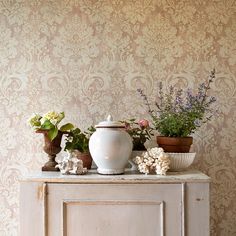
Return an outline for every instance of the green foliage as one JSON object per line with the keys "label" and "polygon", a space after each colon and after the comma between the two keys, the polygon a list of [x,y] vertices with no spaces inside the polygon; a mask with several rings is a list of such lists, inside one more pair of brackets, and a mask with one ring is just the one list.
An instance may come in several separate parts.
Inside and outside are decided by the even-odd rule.
{"label": "green foliage", "polygon": [[184,91],[181,89],[175,89],[171,87],[164,92],[163,90],[162,83],[160,83],[158,97],[155,103],[155,107],[153,110],[146,96],[140,88],[138,91],[143,98],[148,108],[149,114],[151,115],[155,129],[159,131],[160,134],[164,136],[175,137],[185,137],[195,132],[195,130],[208,121],[216,114],[216,110],[212,108],[212,104],[216,102],[216,98],[208,95],[210,89],[210,85],[215,77],[215,70],[213,70],[210,75],[208,81],[199,85],[197,93],[194,95],[190,89]]}
{"label": "green foliage", "polygon": [[48,132],[48,136],[50,140],[51,140],[55,139],[58,133],[58,131],[57,127],[54,126],[54,127],[49,130]]}
{"label": "green foliage", "polygon": [[64,150],[72,151],[73,150],[78,150],[83,153],[89,151],[89,139],[92,134],[95,130],[95,128],[91,126],[91,127],[88,128],[87,131],[83,132],[78,128],[76,128],[70,131],[66,139],[65,148]]}
{"label": "green foliage", "polygon": [[64,112],[59,113],[53,112],[55,111],[50,111],[43,116],[36,114],[32,117],[28,121],[31,127],[35,130],[44,130],[48,131],[48,136],[51,141],[55,139],[58,134],[59,130],[62,132],[69,131],[73,129],[74,127],[74,125],[70,123],[63,125],[59,128],[58,126],[59,124],[64,118],[65,117]]}
{"label": "green foliage", "polygon": [[166,114],[166,113],[161,114],[159,118],[157,120],[155,117],[153,118],[155,127],[163,136],[176,137],[186,137],[188,136],[195,131],[198,126],[197,125],[195,121],[200,118],[201,114],[196,113],[192,112],[185,112],[181,113],[170,113]]}
{"label": "green foliage", "polygon": [[48,120],[43,121],[45,122],[40,126],[40,129],[47,130],[54,129],[55,126]]}
{"label": "green foliage", "polygon": [[70,123],[68,123],[66,124],[62,126],[61,125],[60,131],[65,131],[72,130],[74,127],[74,125]]}

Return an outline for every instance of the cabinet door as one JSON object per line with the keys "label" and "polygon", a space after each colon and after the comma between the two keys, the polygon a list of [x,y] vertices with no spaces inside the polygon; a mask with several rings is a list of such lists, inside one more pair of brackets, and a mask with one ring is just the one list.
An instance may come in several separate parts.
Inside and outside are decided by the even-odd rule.
{"label": "cabinet door", "polygon": [[48,184],[48,216],[48,236],[128,236],[178,236],[182,235],[182,188],[181,184],[90,184]]}

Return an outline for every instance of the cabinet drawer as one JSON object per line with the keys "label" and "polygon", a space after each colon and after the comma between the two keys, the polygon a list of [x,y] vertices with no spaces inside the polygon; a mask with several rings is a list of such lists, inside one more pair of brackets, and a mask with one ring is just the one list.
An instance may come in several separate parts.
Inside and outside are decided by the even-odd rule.
{"label": "cabinet drawer", "polygon": [[182,184],[48,184],[47,209],[47,215],[48,235],[51,236],[123,236],[163,236],[180,236],[182,229],[182,214],[183,210],[182,195]]}

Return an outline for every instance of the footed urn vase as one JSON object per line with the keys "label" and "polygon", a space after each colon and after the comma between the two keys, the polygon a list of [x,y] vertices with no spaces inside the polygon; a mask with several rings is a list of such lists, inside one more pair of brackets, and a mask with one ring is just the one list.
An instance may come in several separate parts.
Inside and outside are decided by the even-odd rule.
{"label": "footed urn vase", "polygon": [[57,162],[55,160],[56,156],[61,150],[61,142],[62,136],[64,133],[65,132],[58,131],[58,135],[51,141],[48,136],[48,131],[46,130],[37,130],[36,133],[42,133],[44,136],[44,146],[43,148],[44,152],[48,154],[48,156],[49,160],[46,162],[42,168],[42,171],[59,171],[59,168],[55,167],[57,164]]}

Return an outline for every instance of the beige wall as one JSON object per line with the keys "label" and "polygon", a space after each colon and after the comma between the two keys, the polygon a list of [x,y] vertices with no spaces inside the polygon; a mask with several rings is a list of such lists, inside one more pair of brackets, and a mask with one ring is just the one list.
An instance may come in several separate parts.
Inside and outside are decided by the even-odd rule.
{"label": "beige wall", "polygon": [[166,85],[175,84],[196,88],[196,84],[206,78],[210,70],[215,66],[217,78],[213,86],[212,94],[218,97],[219,117],[206,126],[202,127],[195,136],[194,148],[198,153],[197,167],[212,177],[211,199],[212,235],[232,236],[236,234],[236,206],[235,202],[236,190],[236,46],[236,2],[232,0],[185,0],[138,0],[134,1],[128,0],[99,1],[93,0],[0,0],[0,125],[1,129],[0,142],[0,236],[17,235],[18,221],[18,205],[19,177],[31,170],[38,170],[45,160],[41,145],[42,137],[31,132],[26,125],[27,118],[34,112],[44,113],[49,110],[65,111],[68,119],[83,128],[104,118],[108,113],[112,113],[117,119],[128,117],[141,117],[146,112],[141,100],[136,93],[136,88],[143,88],[151,97],[156,95],[156,81],[163,81]]}

